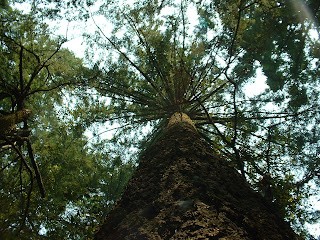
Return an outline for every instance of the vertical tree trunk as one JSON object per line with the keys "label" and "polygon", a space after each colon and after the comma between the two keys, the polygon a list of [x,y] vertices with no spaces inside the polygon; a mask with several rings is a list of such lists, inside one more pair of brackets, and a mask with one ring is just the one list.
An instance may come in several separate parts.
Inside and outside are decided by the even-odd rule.
{"label": "vertical tree trunk", "polygon": [[262,196],[252,190],[238,172],[229,166],[227,162],[216,155],[213,149],[202,140],[192,124],[187,119],[184,115],[176,116],[177,121],[172,121],[163,137],[141,158],[139,167],[130,181],[122,197],[117,203],[94,238],[98,240],[113,239],[231,239],[273,239],[277,240],[284,239],[298,239],[298,237],[289,226],[277,213],[272,204],[267,202]]}

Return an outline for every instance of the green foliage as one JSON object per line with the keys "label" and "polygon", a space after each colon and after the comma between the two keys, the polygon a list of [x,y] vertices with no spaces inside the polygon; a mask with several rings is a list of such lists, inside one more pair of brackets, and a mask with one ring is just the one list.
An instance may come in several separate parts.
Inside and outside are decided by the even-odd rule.
{"label": "green foliage", "polygon": [[[134,167],[131,163],[124,164],[118,159],[110,159],[107,153],[103,153],[104,143],[89,150],[86,146],[86,139],[79,137],[77,131],[74,127],[67,127],[55,114],[48,114],[45,110],[54,107],[47,102],[43,102],[41,112],[44,116],[40,119],[34,121],[36,126],[32,139],[34,151],[37,155],[37,160],[43,178],[43,182],[46,189],[46,195],[45,199],[39,199],[38,191],[32,192],[27,224],[22,231],[18,228],[23,215],[24,205],[26,201],[26,193],[20,192],[18,183],[19,175],[19,167],[14,164],[1,173],[1,191],[17,192],[13,194],[2,193],[1,204],[2,211],[1,222],[1,234],[9,239],[24,235],[31,239],[42,239],[46,237],[51,240],[61,238],[78,239],[86,237],[92,237],[99,224],[106,215],[110,207],[120,196],[122,190],[132,173]],[[29,179],[25,176],[23,183],[27,189]],[[44,124],[46,128],[42,130],[39,123]],[[99,153],[94,152],[99,146]],[[45,235],[40,237],[41,230]],[[49,119],[51,125],[46,125]]]}
{"label": "green foliage", "polygon": [[6,0],[1,0],[0,3],[0,10],[4,9],[8,9],[9,7],[8,1]]}
{"label": "green foliage", "polygon": [[[131,176],[134,168],[134,164],[119,158],[109,156],[107,142],[90,145],[84,134],[86,128],[99,118],[94,114],[104,107],[90,95],[86,94],[89,88],[91,80],[95,78],[97,71],[84,67],[82,60],[75,57],[70,51],[62,48],[63,38],[53,38],[47,25],[43,23],[32,13],[25,15],[16,10],[10,10],[1,13],[0,84],[0,115],[1,119],[21,112],[26,108],[33,113],[25,117],[15,125],[16,131],[27,129],[32,133],[23,138],[1,134],[0,143],[0,154],[1,158],[0,167],[0,236],[5,239],[90,239],[114,202],[119,198],[123,188]],[[83,107],[90,104],[95,110],[86,115]],[[36,178],[37,170],[40,175],[41,183]],[[41,198],[42,193],[41,184],[45,191],[45,195]]]}

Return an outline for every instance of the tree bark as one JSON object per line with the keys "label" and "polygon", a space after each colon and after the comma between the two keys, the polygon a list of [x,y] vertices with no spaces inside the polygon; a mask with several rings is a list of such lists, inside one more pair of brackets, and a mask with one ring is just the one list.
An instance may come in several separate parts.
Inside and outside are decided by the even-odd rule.
{"label": "tree bark", "polygon": [[284,239],[300,239],[277,212],[275,207],[258,193],[252,190],[243,177],[224,160],[219,157],[214,151],[199,135],[191,122],[180,120],[170,125],[162,138],[144,154],[140,160],[140,164],[125,190],[122,197],[108,215],[106,220],[95,236],[95,240],[118,239],[148,239],[152,240],[161,239],[236,239],[273,239],[277,240]]}
{"label": "tree bark", "polygon": [[2,136],[6,136],[10,131],[14,129],[15,124],[19,123],[25,120],[27,120],[31,113],[31,111],[27,109],[22,109],[24,110],[19,110],[11,114],[1,117],[0,118],[0,137]]}

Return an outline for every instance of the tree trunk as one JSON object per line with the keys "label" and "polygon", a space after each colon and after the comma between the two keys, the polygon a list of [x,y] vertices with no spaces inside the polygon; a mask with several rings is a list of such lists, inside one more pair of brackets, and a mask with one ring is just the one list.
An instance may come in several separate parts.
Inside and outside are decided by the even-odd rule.
{"label": "tree trunk", "polygon": [[186,117],[181,115],[181,120],[173,121],[162,138],[144,154],[140,160],[140,164],[133,177],[129,182],[121,198],[109,214],[105,222],[95,236],[96,240],[115,239],[148,239],[152,240],[159,239],[252,239],[286,239],[291,240],[299,238],[277,212],[272,203],[267,202],[259,193],[252,190],[241,175],[224,160],[218,157],[208,144],[200,138],[192,123],[182,120]]}
{"label": "tree trunk", "polygon": [[28,119],[31,113],[31,111],[27,109],[22,109],[24,110],[19,110],[15,112],[2,117],[0,117],[0,137],[4,137],[7,134],[14,129],[15,125],[16,124]]}

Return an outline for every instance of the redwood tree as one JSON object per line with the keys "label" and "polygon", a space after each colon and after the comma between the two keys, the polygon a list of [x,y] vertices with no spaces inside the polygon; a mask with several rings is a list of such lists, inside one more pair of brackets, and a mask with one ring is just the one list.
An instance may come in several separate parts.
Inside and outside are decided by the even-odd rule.
{"label": "redwood tree", "polygon": [[183,113],[177,113],[172,116],[170,123],[161,139],[144,153],[140,160],[140,164],[133,177],[129,182],[121,198],[110,213],[96,236],[96,240],[115,239],[260,239],[272,239],[276,240],[285,239],[299,239],[288,223],[283,220],[275,204],[262,197],[259,193],[252,190],[244,178],[222,158],[201,138],[191,120]]}
{"label": "redwood tree", "polygon": [[[200,136],[211,146],[218,157],[211,157],[212,166],[222,161],[236,170],[242,177],[232,173],[231,182],[225,181],[226,186],[215,184],[223,189],[239,186],[231,183],[236,182],[249,192],[248,185],[263,196],[264,200],[256,194],[250,195],[263,211],[269,205],[274,209],[273,216],[288,220],[302,236],[307,236],[304,226],[305,222],[314,223],[319,217],[319,212],[310,210],[306,198],[316,195],[315,187],[319,182],[319,130],[316,126],[319,121],[319,101],[318,97],[319,71],[318,31],[319,5],[317,1],[295,4],[291,1],[257,1],[243,0],[221,1],[137,1],[131,4],[109,1],[99,7],[91,7],[93,3],[86,6],[87,16],[98,29],[94,34],[86,34],[89,43],[88,56],[98,60],[95,65],[101,72],[100,79],[93,84],[98,92],[111,98],[104,117],[98,116],[97,121],[117,122],[123,130],[115,133],[114,142],[119,145],[126,145],[130,151],[132,146],[138,146],[143,157],[138,159],[139,169],[123,196],[125,200],[154,193],[139,210],[134,207],[122,199],[117,208],[119,213],[112,212],[109,220],[110,226],[105,225],[103,229],[112,229],[119,222],[119,232],[130,219],[126,218],[121,222],[121,214],[139,216],[138,225],[143,218],[136,212],[155,207],[150,221],[159,221],[162,206],[153,207],[152,201],[157,201],[163,190],[152,185],[144,190],[134,181],[154,182],[139,176],[140,171],[153,172],[154,168],[165,173],[165,169],[155,155],[153,164],[147,166],[146,159],[152,146],[161,138],[162,143],[169,135],[163,134],[170,117],[176,112],[186,113],[192,120]],[[198,174],[204,186],[207,181],[218,182],[224,175],[222,168],[215,171],[222,177]],[[248,85],[260,80],[266,87],[257,93],[255,88],[248,89]],[[243,225],[246,212],[242,209],[234,213],[241,218],[232,220]],[[169,193],[167,201],[189,201],[188,195],[172,198]],[[193,194],[190,198],[193,214],[196,210],[198,199]],[[234,192],[229,198],[246,201],[248,208],[250,201]],[[182,184],[188,185],[188,176],[181,175]],[[253,231],[247,229],[243,234],[249,238]],[[180,159],[171,158],[168,168]],[[156,183],[164,177],[154,174]],[[197,160],[207,165],[207,158]],[[104,24],[103,17],[113,25]],[[154,230],[146,226],[148,234]],[[166,191],[175,191],[169,186]],[[159,151],[160,156],[167,153]],[[206,202],[200,198],[199,203]]]}

